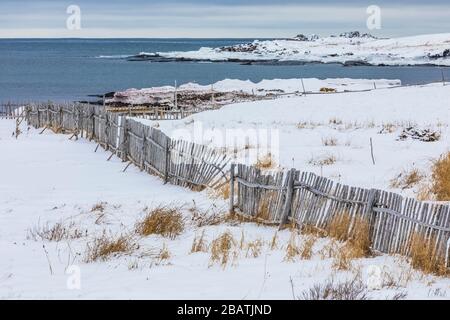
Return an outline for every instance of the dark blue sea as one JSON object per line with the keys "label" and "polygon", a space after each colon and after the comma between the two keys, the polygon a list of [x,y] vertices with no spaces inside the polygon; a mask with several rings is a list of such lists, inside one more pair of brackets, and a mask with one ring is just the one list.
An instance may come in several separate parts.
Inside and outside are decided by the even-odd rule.
{"label": "dark blue sea", "polygon": [[[434,67],[371,67],[367,66],[351,67],[329,64],[289,65],[243,65],[235,63],[162,62],[128,61],[120,57],[134,55],[143,52],[159,52],[196,50],[202,47],[216,47],[253,41],[253,39],[101,39],[24,39],[10,40],[2,39],[0,43],[0,102],[12,101],[75,100],[95,99],[89,96],[133,87],[138,88],[165,85],[173,85],[175,80],[180,84],[191,81],[203,84],[207,84],[228,78],[257,81],[264,79],[309,77],[324,78],[346,77],[351,78],[376,78],[399,79],[405,84],[414,84],[440,81],[442,77],[440,68]],[[445,68],[445,76],[450,80],[450,69]]]}

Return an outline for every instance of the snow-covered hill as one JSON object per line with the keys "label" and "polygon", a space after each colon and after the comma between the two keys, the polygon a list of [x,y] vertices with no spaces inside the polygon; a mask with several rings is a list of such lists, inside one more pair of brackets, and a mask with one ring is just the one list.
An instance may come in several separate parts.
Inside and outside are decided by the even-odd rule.
{"label": "snow-covered hill", "polygon": [[259,41],[257,40],[251,43],[221,48],[202,48],[197,51],[181,52],[142,53],[138,56],[144,59],[160,58],[194,60],[256,62],[270,61],[275,62],[300,62],[341,63],[347,65],[433,65],[450,66],[450,33],[424,35],[387,39],[379,39],[366,35],[362,35],[356,32],[322,38],[300,36],[290,39]]}

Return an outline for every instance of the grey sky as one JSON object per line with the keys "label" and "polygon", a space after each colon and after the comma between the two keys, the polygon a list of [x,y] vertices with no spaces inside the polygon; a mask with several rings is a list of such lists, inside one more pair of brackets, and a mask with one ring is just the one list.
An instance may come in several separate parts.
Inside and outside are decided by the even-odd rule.
{"label": "grey sky", "polygon": [[[340,1],[325,0],[319,1],[284,0],[280,1],[254,0],[208,0],[193,0],[189,1],[163,0],[152,1],[136,0],[123,1],[119,0],[98,1],[78,0],[46,0],[42,1],[30,0],[0,0],[0,38],[27,37],[288,37],[300,33],[326,35],[353,30],[368,32],[366,25],[367,14],[366,10],[369,5],[377,5],[381,8],[382,29],[369,32],[381,36],[400,36],[418,34],[450,32],[450,0],[417,1],[358,1],[354,0]],[[69,16],[66,12],[67,7],[73,4],[81,8],[81,30],[67,30],[65,21]]]}

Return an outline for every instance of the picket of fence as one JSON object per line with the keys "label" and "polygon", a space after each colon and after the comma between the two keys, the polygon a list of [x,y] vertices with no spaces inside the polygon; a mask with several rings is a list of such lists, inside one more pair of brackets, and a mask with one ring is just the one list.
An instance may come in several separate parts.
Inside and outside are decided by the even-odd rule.
{"label": "picket of fence", "polygon": [[226,178],[225,168],[229,161],[227,156],[205,146],[180,140],[173,140],[157,129],[121,115],[109,112],[100,106],[76,104],[57,105],[51,104],[37,104],[27,106],[27,122],[35,128],[49,128],[55,132],[72,133],[72,137],[84,137],[94,141],[104,149],[113,153],[123,160],[134,164],[142,170],[160,176],[166,182],[198,190],[215,186]]}
{"label": "picket of fence", "polygon": [[[313,174],[295,170],[264,173],[259,169],[241,164],[237,165],[237,171],[232,163],[231,170],[231,190],[230,211],[236,210],[242,214],[264,219],[268,222],[274,222],[282,225],[289,221],[294,222],[299,226],[311,226],[325,231],[327,226],[337,215],[347,214],[353,219],[357,217],[363,218],[370,224],[370,238],[372,249],[382,253],[397,254],[408,256],[411,252],[412,237],[417,234],[424,236],[430,244],[434,245],[433,257],[444,258],[449,268],[450,232],[450,205],[422,202],[410,198],[406,198],[391,192],[347,186]],[[234,183],[238,186],[235,192]]]}

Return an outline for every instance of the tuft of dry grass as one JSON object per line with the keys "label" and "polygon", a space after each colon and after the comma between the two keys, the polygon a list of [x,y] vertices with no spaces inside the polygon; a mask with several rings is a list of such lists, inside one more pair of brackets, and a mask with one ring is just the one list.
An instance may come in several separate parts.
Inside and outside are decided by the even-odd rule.
{"label": "tuft of dry grass", "polygon": [[344,122],[340,119],[336,117],[332,117],[334,118],[329,119],[329,124],[338,125],[342,125],[343,123]]}
{"label": "tuft of dry grass", "polygon": [[251,242],[247,243],[247,249],[246,256],[247,258],[250,257],[256,258],[260,256],[262,249],[263,245],[263,241],[260,239],[258,239]]}
{"label": "tuft of dry grass", "polygon": [[349,236],[349,232],[351,225],[351,219],[352,221],[350,214],[346,212],[340,214],[336,214],[327,225],[326,230],[327,231],[329,236],[339,241],[344,241],[348,240]]}
{"label": "tuft of dry grass", "polygon": [[326,155],[319,157],[315,158],[313,157],[307,162],[311,165],[316,166],[325,166],[334,165],[332,164],[336,163],[337,159],[335,156],[330,154],[331,155]]}
{"label": "tuft of dry grass", "polygon": [[144,219],[135,225],[135,232],[142,236],[147,236],[157,234],[167,238],[174,239],[184,231],[185,223],[182,214],[179,209],[180,208],[163,207],[160,206],[150,211]]}
{"label": "tuft of dry grass", "polygon": [[48,224],[41,226],[39,225],[32,229],[28,230],[27,238],[36,241],[41,240],[59,242],[63,240],[70,240],[79,239],[87,235],[88,231],[86,230],[80,230],[73,221],[65,225],[63,222],[58,222],[51,226]]}
{"label": "tuft of dry grass", "polygon": [[434,163],[432,169],[432,192],[436,195],[436,200],[441,201],[450,201],[450,152],[446,153],[448,154],[443,155],[437,160]]}
{"label": "tuft of dry grass", "polygon": [[211,242],[211,247],[210,266],[216,263],[220,265],[224,268],[233,260],[235,261],[237,257],[237,243],[230,231],[226,231],[217,238]]}
{"label": "tuft of dry grass", "polygon": [[96,204],[91,208],[91,212],[98,212],[103,213],[106,207],[107,203],[108,202],[100,202]]}
{"label": "tuft of dry grass", "polygon": [[261,157],[258,157],[255,167],[259,169],[270,169],[274,168],[276,164],[275,163],[273,157],[271,153],[267,153],[267,154]]}
{"label": "tuft of dry grass", "polygon": [[284,259],[284,261],[291,262],[295,260],[295,257],[299,256],[301,252],[301,249],[299,245],[298,246],[297,234],[294,230],[293,232],[292,230],[291,235],[286,248],[286,253]]}
{"label": "tuft of dry grass", "polygon": [[306,260],[312,259],[311,258],[313,254],[313,249],[315,242],[316,244],[317,238],[314,236],[308,236],[302,244],[300,248],[300,258]]}
{"label": "tuft of dry grass", "polygon": [[303,292],[300,299],[305,300],[366,300],[368,299],[367,295],[368,291],[367,286],[362,282],[360,278],[356,277],[353,279],[338,283],[335,283],[332,279],[327,281],[323,284],[317,284],[308,290]]}
{"label": "tuft of dry grass", "polygon": [[415,269],[420,270],[426,274],[433,274],[439,276],[445,276],[450,274],[450,270],[446,267],[445,262],[445,258],[441,256],[436,254],[435,250],[436,244],[436,239],[433,237],[427,237],[422,234],[416,232],[412,235],[410,243],[411,253],[410,251],[411,261],[411,266]]}
{"label": "tuft of dry grass", "polygon": [[163,246],[159,252],[156,257],[158,264],[159,264],[170,259],[171,257],[171,255],[166,245],[167,244],[163,244]]}
{"label": "tuft of dry grass", "polygon": [[348,270],[351,266],[352,259],[367,257],[371,255],[370,226],[367,220],[361,217],[356,217],[352,218],[350,214],[346,212],[343,213],[336,215],[330,222],[327,227],[327,231],[329,236],[339,241],[345,242],[344,246],[330,248],[329,256],[333,257],[333,269],[340,270]]}
{"label": "tuft of dry grass", "polygon": [[278,232],[275,232],[270,242],[270,250],[277,250],[278,248]]}
{"label": "tuft of dry grass", "polygon": [[323,93],[335,93],[338,91],[335,88],[323,87],[321,89],[320,87],[320,92]]}
{"label": "tuft of dry grass", "polygon": [[413,187],[421,181],[424,177],[422,173],[418,170],[418,169],[414,168],[409,171],[405,171],[401,172],[398,176],[391,180],[390,185],[393,188],[399,188],[403,190],[412,188]]}
{"label": "tuft of dry grass", "polygon": [[204,229],[199,237],[195,236],[195,237],[192,244],[190,253],[205,252],[209,251],[208,250],[208,246],[205,240],[205,231]]}
{"label": "tuft of dry grass", "polygon": [[225,214],[219,213],[217,212],[201,211],[195,206],[194,206],[188,210],[191,212],[191,223],[195,226],[199,228],[206,226],[213,226],[218,225],[224,222],[227,218]]}
{"label": "tuft of dry grass", "polygon": [[338,140],[336,138],[332,137],[328,137],[326,138],[322,138],[322,144],[325,146],[337,146],[338,144]]}
{"label": "tuft of dry grass", "polygon": [[121,235],[116,238],[113,236],[109,236],[104,232],[101,236],[95,239],[90,243],[87,244],[84,261],[86,262],[105,261],[114,256],[117,256],[123,254],[128,254],[135,250],[139,248],[139,244],[135,243],[131,236]]}

